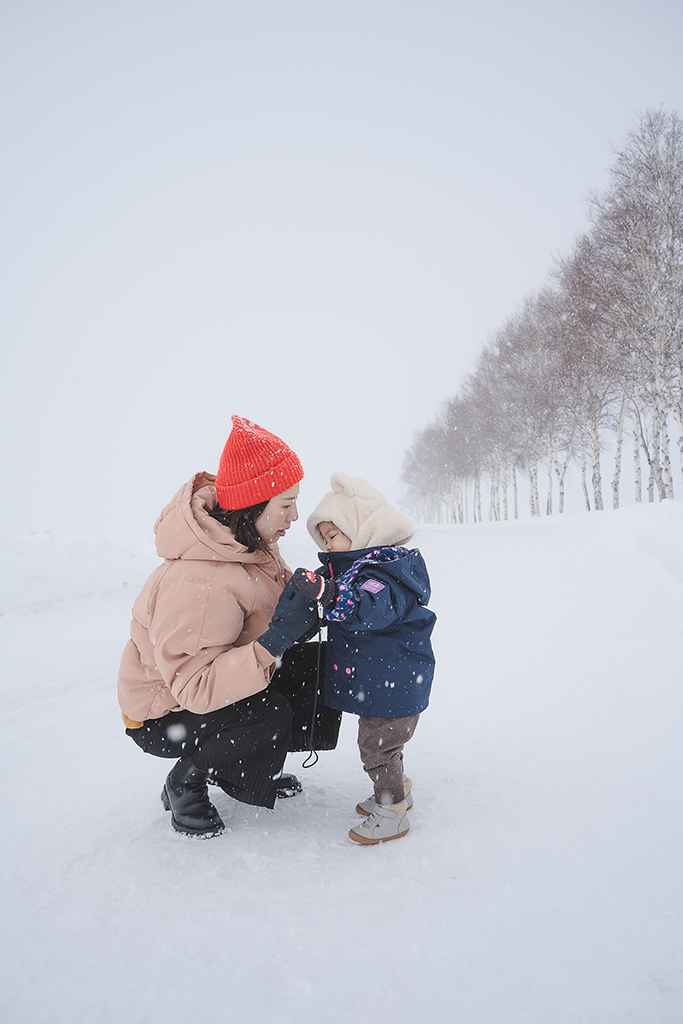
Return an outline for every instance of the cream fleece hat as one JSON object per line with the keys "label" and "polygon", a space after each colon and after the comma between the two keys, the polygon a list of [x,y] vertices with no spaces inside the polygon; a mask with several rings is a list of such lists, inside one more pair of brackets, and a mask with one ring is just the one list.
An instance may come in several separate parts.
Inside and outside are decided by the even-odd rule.
{"label": "cream fleece hat", "polygon": [[352,549],[385,546],[399,546],[408,542],[415,532],[415,527],[407,518],[389,504],[386,499],[366,480],[336,471],[331,478],[332,491],[326,494],[307,520],[307,528],[317,545],[325,551],[326,546],[319,528],[321,522],[333,522],[352,542]]}

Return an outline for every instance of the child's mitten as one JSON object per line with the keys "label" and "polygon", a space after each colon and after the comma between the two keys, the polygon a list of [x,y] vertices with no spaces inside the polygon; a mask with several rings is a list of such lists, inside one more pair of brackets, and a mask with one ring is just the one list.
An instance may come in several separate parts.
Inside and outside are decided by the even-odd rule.
{"label": "child's mitten", "polygon": [[321,574],[297,567],[289,581],[289,586],[296,592],[321,603],[325,607],[332,607],[336,602],[338,594],[337,584],[332,580],[324,578]]}

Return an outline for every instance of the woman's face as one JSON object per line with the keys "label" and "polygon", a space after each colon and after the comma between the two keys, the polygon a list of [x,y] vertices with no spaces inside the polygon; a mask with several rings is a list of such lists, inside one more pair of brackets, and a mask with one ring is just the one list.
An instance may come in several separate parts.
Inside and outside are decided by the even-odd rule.
{"label": "woman's face", "polygon": [[299,484],[285,492],[271,499],[254,524],[257,533],[267,544],[271,544],[283,538],[292,523],[298,519],[298,512],[296,502],[299,492]]}

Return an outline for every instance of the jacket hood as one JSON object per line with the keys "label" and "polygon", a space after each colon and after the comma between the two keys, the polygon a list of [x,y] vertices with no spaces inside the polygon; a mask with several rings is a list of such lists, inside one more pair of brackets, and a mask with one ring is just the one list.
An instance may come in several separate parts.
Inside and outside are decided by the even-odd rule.
{"label": "jacket hood", "polygon": [[319,528],[321,522],[333,522],[352,542],[354,549],[361,549],[373,546],[400,545],[407,543],[415,533],[415,528],[410,520],[388,503],[387,499],[366,480],[343,473],[337,472],[332,474],[331,481],[332,490],[326,494],[307,520],[308,531],[319,547],[324,549],[326,545]]}
{"label": "jacket hood", "polygon": [[351,582],[350,578],[362,570],[366,574],[376,575],[380,581],[385,578],[393,579],[414,593],[419,605],[427,605],[431,595],[431,586],[426,565],[419,549],[408,549],[404,547],[383,547],[339,552],[326,552],[318,554],[319,561],[330,567],[332,578],[337,579],[343,575],[347,576],[347,581]]}
{"label": "jacket hood", "polygon": [[[214,474],[203,472],[194,475],[177,493],[162,511],[154,525],[157,553],[166,560],[185,559],[248,563],[266,563],[270,561],[269,557],[261,551],[250,553],[245,545],[238,543],[230,529],[213,519],[208,513],[217,503]],[[280,558],[278,545],[274,543],[271,547],[272,557],[276,560]]]}

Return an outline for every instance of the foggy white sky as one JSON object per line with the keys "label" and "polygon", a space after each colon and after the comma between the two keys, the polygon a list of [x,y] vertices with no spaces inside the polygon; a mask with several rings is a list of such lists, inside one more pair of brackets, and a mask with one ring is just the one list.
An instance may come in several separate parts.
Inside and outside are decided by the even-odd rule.
{"label": "foggy white sky", "polygon": [[2,159],[3,502],[0,531],[142,534],[192,471],[215,468],[234,412],[256,420],[294,446],[306,469],[301,512],[311,511],[336,468],[367,477],[396,502],[403,451],[458,387],[487,337],[528,293],[544,284],[553,253],[566,251],[585,221],[585,196],[605,185],[613,151],[646,106],[683,110],[683,6],[678,0],[466,3],[431,0],[133,0],[5,0],[0,7],[0,76]]}

